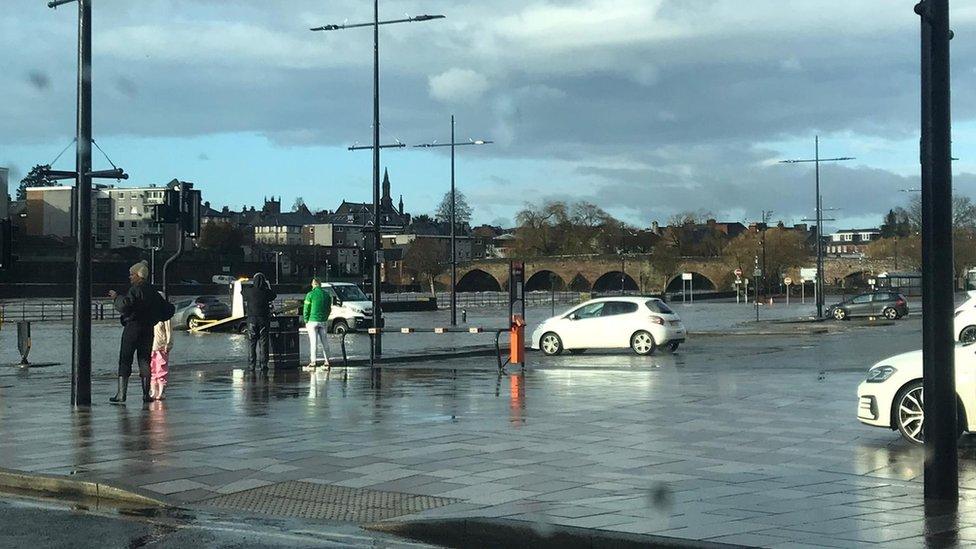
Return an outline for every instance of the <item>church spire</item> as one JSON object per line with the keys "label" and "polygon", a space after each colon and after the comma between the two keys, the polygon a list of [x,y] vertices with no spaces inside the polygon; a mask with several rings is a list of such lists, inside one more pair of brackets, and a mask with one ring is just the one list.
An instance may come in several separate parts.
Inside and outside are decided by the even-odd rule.
{"label": "church spire", "polygon": [[389,180],[388,169],[384,168],[384,177],[382,183],[382,190],[381,207],[387,210],[391,210],[393,208],[393,204],[391,194],[391,185]]}
{"label": "church spire", "polygon": [[399,206],[398,210],[400,215],[402,216],[404,212],[403,198],[402,194],[400,194],[399,199]]}

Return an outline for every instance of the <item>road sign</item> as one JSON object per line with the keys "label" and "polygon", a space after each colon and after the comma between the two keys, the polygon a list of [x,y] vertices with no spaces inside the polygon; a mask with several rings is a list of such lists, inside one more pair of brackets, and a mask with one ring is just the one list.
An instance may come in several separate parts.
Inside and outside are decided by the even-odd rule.
{"label": "road sign", "polygon": [[802,281],[815,281],[817,274],[817,268],[800,268],[800,277]]}
{"label": "road sign", "polygon": [[757,269],[754,270],[753,275],[755,277],[761,277],[762,275],[762,270],[757,268]]}
{"label": "road sign", "polygon": [[788,277],[784,278],[784,284],[788,286],[792,284],[793,280],[791,279],[793,278]]}
{"label": "road sign", "polygon": [[682,276],[682,280],[688,281],[693,280],[693,273],[683,273]]}
{"label": "road sign", "polygon": [[741,268],[736,268],[734,271],[734,276],[735,274],[736,278],[741,278],[743,272]]}

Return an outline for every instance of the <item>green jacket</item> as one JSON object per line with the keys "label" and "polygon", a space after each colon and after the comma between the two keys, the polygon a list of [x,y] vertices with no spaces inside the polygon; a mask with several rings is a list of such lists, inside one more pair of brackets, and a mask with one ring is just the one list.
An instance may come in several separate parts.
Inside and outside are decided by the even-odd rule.
{"label": "green jacket", "polygon": [[321,288],[314,288],[307,293],[304,300],[303,313],[303,319],[307,322],[327,322],[329,318],[331,310],[331,298],[329,294]]}

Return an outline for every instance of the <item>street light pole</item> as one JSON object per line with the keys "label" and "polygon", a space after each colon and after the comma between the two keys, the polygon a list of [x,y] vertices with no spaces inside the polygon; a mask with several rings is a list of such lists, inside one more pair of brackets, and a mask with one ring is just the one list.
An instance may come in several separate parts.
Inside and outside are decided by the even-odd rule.
{"label": "street light pole", "polygon": [[820,188],[820,162],[836,162],[854,160],[854,157],[840,157],[823,159],[819,157],[819,136],[815,136],[815,157],[811,159],[800,159],[784,160],[779,162],[788,164],[803,163],[815,163],[815,194],[816,216],[816,258],[817,270],[815,284],[817,312],[818,319],[822,319],[824,306],[823,261],[822,225],[824,221],[822,215],[822,198]]}
{"label": "street light pole", "polygon": [[473,140],[457,143],[455,137],[455,116],[451,114],[451,138],[449,143],[439,144],[435,142],[417,145],[413,147],[418,148],[430,148],[446,146],[450,146],[451,174],[450,199],[450,242],[451,264],[451,287],[450,294],[451,326],[457,326],[457,306],[456,295],[457,275],[456,220],[456,196],[455,173],[455,147],[463,145],[486,145],[494,142],[486,140]]}
{"label": "street light pole", "polygon": [[952,224],[951,125],[950,98],[950,43],[952,32],[949,27],[949,0],[924,0],[914,7],[921,18],[920,82],[921,86],[921,128],[920,151],[922,203],[923,297],[923,380],[924,414],[922,427],[925,439],[926,455],[924,466],[924,496],[927,501],[939,500],[958,505],[958,424],[954,361],[955,351],[953,332],[954,286]]}
{"label": "street light pole", "polygon": [[[379,36],[378,31],[380,25],[410,22],[419,22],[444,18],[444,15],[423,15],[394,20],[380,21],[378,15],[378,0],[374,0],[374,14],[373,21],[369,23],[347,24],[340,25],[332,24],[311,28],[310,31],[330,31],[371,26],[373,30],[374,53],[373,80],[374,87],[373,104],[373,229],[372,287],[373,317],[373,328],[379,328],[382,323],[380,273],[381,248],[382,244],[380,226],[381,221],[380,208],[380,155],[379,130],[380,126],[379,89]],[[371,347],[376,357],[382,355],[382,333],[375,333],[374,343]]]}

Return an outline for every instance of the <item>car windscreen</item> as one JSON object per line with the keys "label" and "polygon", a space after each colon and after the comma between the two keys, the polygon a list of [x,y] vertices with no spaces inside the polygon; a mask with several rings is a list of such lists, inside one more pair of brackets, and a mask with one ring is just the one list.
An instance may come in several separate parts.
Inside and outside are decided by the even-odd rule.
{"label": "car windscreen", "polygon": [[650,311],[661,314],[674,314],[672,310],[662,301],[658,300],[648,300],[645,304]]}
{"label": "car windscreen", "polygon": [[359,287],[350,285],[350,286],[341,285],[343,286],[332,286],[332,288],[340,300],[345,301],[368,301],[367,296],[361,291]]}
{"label": "car windscreen", "polygon": [[196,298],[196,302],[208,303],[221,301],[216,296],[210,295],[204,295]]}

